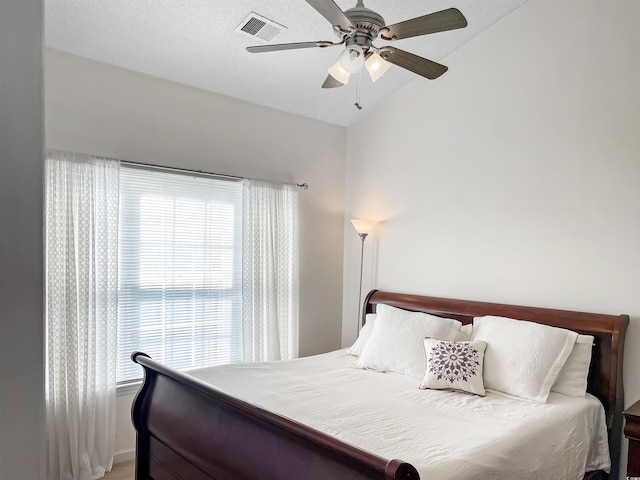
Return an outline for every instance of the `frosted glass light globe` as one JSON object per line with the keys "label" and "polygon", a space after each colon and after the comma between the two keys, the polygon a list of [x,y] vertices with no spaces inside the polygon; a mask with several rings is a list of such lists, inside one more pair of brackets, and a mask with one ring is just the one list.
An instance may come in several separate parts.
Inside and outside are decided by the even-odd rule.
{"label": "frosted glass light globe", "polygon": [[366,67],[370,75],[373,82],[377,80],[388,70],[391,65],[390,63],[384,60],[381,56],[374,52],[368,59],[365,63],[365,67]]}
{"label": "frosted glass light globe", "polygon": [[337,62],[329,68],[328,72],[333,78],[339,82],[344,85],[348,84],[350,76],[350,74],[344,70],[341,66],[339,62]]}
{"label": "frosted glass light globe", "polygon": [[345,49],[341,54],[339,58],[339,63],[342,68],[347,72],[351,74],[358,73],[362,68],[364,64],[364,55],[361,47],[357,44],[353,44],[345,48]]}

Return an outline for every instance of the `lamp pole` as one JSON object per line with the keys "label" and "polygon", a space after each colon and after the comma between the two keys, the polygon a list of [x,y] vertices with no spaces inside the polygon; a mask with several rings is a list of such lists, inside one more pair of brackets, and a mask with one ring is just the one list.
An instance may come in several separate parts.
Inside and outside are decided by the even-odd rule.
{"label": "lamp pole", "polygon": [[364,243],[368,233],[359,233],[361,240],[361,248],[360,271],[359,289],[358,306],[358,312],[357,331],[357,335],[359,335],[361,324],[361,319],[362,297],[362,291],[363,269],[363,265]]}
{"label": "lamp pole", "polygon": [[358,303],[358,313],[357,334],[359,334],[362,321],[361,320],[362,296],[363,267],[364,253],[364,243],[366,238],[373,230],[377,222],[373,220],[352,219],[351,222],[361,239],[361,247],[360,270],[359,292]]}

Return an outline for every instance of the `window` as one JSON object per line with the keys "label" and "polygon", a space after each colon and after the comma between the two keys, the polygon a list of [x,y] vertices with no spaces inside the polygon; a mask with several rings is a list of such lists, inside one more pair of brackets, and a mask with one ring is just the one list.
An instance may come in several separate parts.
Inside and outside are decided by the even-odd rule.
{"label": "window", "polygon": [[180,369],[188,369],[243,360],[242,327],[242,183],[237,181],[141,168],[122,165],[120,177],[119,299],[117,379],[119,383],[135,380],[141,377],[141,368],[130,360],[131,351],[143,351],[168,366]]}

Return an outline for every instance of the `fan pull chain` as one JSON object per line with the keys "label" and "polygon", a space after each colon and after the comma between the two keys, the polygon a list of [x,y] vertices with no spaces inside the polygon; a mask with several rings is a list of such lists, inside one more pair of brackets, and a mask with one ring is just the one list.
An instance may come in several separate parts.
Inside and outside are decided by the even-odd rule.
{"label": "fan pull chain", "polygon": [[356,100],[354,104],[355,106],[358,110],[362,110],[363,107],[360,104],[360,87],[362,75],[362,71],[361,69],[358,73],[358,79],[356,87]]}

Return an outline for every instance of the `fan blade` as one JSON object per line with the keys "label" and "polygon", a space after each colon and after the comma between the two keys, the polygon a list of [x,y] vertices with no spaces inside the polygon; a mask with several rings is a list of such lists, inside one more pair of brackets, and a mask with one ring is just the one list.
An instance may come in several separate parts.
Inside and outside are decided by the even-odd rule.
{"label": "fan blade", "polygon": [[306,0],[309,5],[310,5],[329,21],[334,26],[338,26],[343,30],[348,30],[350,27],[354,27],[352,23],[336,3],[332,0]]}
{"label": "fan blade", "polygon": [[384,47],[380,50],[379,54],[384,60],[411,71],[428,79],[436,79],[447,71],[448,67],[408,52],[392,47]]}
{"label": "fan blade", "polygon": [[468,25],[467,21],[463,14],[456,7],[444,10],[412,19],[385,27],[389,31],[383,31],[380,36],[383,40],[391,40],[402,39],[456,29],[463,28]]}
{"label": "fan blade", "polygon": [[332,46],[337,44],[329,41],[313,41],[311,42],[301,42],[295,43],[277,44],[267,45],[251,46],[247,47],[247,51],[251,53],[258,53],[274,51],[287,50],[297,49],[312,48],[317,47],[322,48]]}
{"label": "fan blade", "polygon": [[344,84],[340,82],[331,75],[329,74],[322,85],[322,88],[336,88],[344,86]]}

